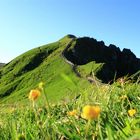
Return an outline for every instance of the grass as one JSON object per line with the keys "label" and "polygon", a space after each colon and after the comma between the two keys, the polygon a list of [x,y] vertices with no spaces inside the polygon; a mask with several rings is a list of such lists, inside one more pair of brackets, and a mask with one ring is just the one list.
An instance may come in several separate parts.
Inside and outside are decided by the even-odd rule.
{"label": "grass", "polygon": [[[74,97],[77,90],[75,86],[68,83],[65,83],[64,77],[61,75],[66,75],[70,77],[71,77],[72,81],[76,83],[78,87],[85,88],[90,88],[90,84],[88,83],[86,79],[81,79],[76,76],[72,69],[70,65],[65,62],[61,54],[61,53],[64,49],[71,39],[67,36],[56,42],[33,49],[19,56],[7,64],[2,68],[0,70],[0,104],[6,103],[5,104],[9,103],[11,104],[19,101],[22,104],[26,104],[27,100],[27,93],[31,90],[29,89],[35,88],[38,84],[39,82],[43,81],[45,84],[44,90],[45,89],[48,95],[48,98],[53,102],[57,102],[63,98],[65,96],[69,96]],[[68,94],[70,93],[71,95]]]}
{"label": "grass", "polygon": [[[17,104],[13,105],[8,105],[4,104],[1,108],[0,119],[0,139],[5,140],[11,139],[23,140],[23,139],[30,140],[48,140],[50,139],[55,140],[62,139],[60,140],[69,139],[83,140],[90,139],[97,139],[102,140],[106,139],[111,140],[117,140],[119,139],[124,140],[129,139],[133,140],[136,139],[140,139],[140,106],[139,102],[140,98],[140,86],[138,82],[134,83],[128,83],[127,81],[124,83],[116,82],[112,85],[102,85],[94,84],[91,91],[84,89],[86,90],[76,89],[81,94],[72,99],[68,97],[58,103],[51,103],[49,99],[50,108],[48,108],[46,98],[44,98],[44,93],[48,96],[46,90],[45,93],[41,92],[41,96],[35,101],[35,107],[32,106],[32,101],[28,100],[26,106]],[[93,120],[89,121],[81,117],[83,107],[87,105],[97,105],[101,108],[101,112],[98,118]],[[74,85],[70,78],[64,75],[65,82]],[[136,110],[136,114],[129,116],[128,111],[132,109]],[[76,113],[71,115],[67,113],[74,110],[76,110]]]}
{"label": "grass", "polygon": [[[135,75],[133,75],[135,83],[126,79],[122,79],[117,82],[115,82],[111,85],[102,83],[94,76],[102,69],[103,63],[90,62],[84,65],[77,66],[76,70],[81,76],[81,78],[76,76],[72,68],[63,58],[61,54],[64,49],[71,40],[71,36],[66,36],[57,42],[39,47],[31,50],[19,56],[7,64],[0,68],[0,134],[0,140],[61,140],[69,139],[76,140],[87,140],[94,139],[105,140],[103,139],[112,140],[119,140],[117,139],[126,140],[128,139],[133,140],[140,139],[140,91],[139,81],[136,81]],[[83,109],[86,105],[97,106],[101,109],[100,115],[96,119],[88,120],[84,119],[82,116]],[[45,84],[41,90],[41,95],[36,101],[30,101],[28,97],[30,90],[34,89],[38,89],[38,85],[41,81]],[[92,111],[90,115],[95,115]]]}

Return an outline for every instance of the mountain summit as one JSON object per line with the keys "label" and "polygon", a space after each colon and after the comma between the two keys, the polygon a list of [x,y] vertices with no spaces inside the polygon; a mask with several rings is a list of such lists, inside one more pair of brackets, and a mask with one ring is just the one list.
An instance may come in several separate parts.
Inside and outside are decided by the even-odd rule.
{"label": "mountain summit", "polygon": [[56,42],[46,45],[35,48],[17,57],[7,64],[0,68],[0,102],[9,102],[26,101],[27,97],[27,93],[32,89],[37,87],[38,83],[42,81],[45,83],[45,89],[48,96],[51,101],[56,101],[65,97],[69,96],[73,96],[77,90],[78,85],[83,89],[91,86],[91,81],[94,82],[96,76],[100,80],[105,83],[109,82],[115,78],[118,78],[126,75],[130,75],[134,74],[140,70],[140,60],[128,49],[124,49],[121,52],[120,49],[114,45],[106,46],[103,41],[98,41],[95,39],[87,37],[78,38],[73,35],[67,35],[61,39]]}

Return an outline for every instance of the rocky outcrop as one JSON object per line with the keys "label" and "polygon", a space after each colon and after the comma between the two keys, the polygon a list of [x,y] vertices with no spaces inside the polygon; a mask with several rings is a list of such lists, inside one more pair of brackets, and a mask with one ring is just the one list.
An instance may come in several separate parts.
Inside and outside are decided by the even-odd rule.
{"label": "rocky outcrop", "polygon": [[108,82],[115,78],[114,77],[115,75],[117,79],[118,78],[127,75],[131,75],[135,73],[140,70],[140,59],[138,59],[130,49],[126,49],[126,48],[121,51],[119,48],[112,44],[111,44],[108,46],[105,45],[103,41],[98,41],[95,39],[87,37],[82,37],[84,38],[80,38],[74,39],[73,43],[71,43],[71,45],[63,55],[64,55],[66,59],[76,65],[81,65],[86,64],[92,61],[96,61],[96,63],[104,63],[104,64],[101,70],[96,73],[96,76],[104,82]]}

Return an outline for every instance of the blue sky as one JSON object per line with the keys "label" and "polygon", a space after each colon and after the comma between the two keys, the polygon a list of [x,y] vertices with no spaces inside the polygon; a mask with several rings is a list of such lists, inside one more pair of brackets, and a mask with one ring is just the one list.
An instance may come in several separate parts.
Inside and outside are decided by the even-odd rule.
{"label": "blue sky", "polygon": [[0,62],[8,62],[17,56],[35,47],[55,41],[59,39],[67,34],[73,34],[77,36],[77,37],[88,36],[104,41],[106,45],[114,44],[122,49],[127,48],[131,49],[136,55],[138,57],[140,57],[140,1],[138,0],[0,0]]}

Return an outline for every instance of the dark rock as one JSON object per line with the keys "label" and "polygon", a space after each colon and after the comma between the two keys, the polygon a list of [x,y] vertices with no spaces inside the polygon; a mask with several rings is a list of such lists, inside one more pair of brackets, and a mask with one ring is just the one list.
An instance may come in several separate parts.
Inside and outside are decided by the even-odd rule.
{"label": "dark rock", "polygon": [[103,41],[98,41],[95,39],[87,37],[82,37],[84,38],[79,38],[75,39],[75,44],[70,46],[70,47],[64,54],[66,58],[74,64],[79,65],[87,64],[88,63],[92,61],[96,61],[96,63],[104,63],[104,64],[101,70],[96,73],[96,76],[104,82],[108,82],[114,79],[115,74],[117,79],[118,78],[127,75],[131,75],[135,73],[140,70],[140,59],[138,59],[130,49],[126,49],[126,48],[122,51],[117,47],[115,45],[111,44],[108,46],[105,45]]}

